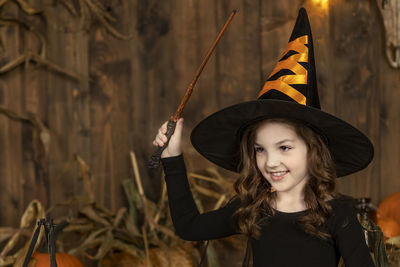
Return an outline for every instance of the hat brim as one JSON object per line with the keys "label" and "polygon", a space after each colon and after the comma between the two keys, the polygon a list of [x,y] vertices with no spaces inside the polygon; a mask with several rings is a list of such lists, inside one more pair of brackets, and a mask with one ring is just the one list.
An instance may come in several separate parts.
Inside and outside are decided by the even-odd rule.
{"label": "hat brim", "polygon": [[240,156],[240,151],[239,147],[241,135],[246,126],[257,121],[270,118],[285,118],[303,122],[305,124],[322,136],[327,144],[336,167],[337,177],[345,176],[365,168],[372,160],[374,153],[373,146],[369,138],[353,126],[338,118],[319,109],[286,101],[266,99],[267,100],[255,100],[234,105],[221,110],[209,116],[199,123],[193,130],[191,134],[191,141],[196,150],[207,159],[221,167],[234,172],[239,172]]}

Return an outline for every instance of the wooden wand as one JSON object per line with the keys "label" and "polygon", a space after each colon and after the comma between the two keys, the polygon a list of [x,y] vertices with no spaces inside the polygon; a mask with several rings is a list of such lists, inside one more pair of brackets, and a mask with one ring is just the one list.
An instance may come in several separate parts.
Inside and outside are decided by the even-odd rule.
{"label": "wooden wand", "polygon": [[192,81],[189,85],[183,98],[182,99],[180,104],[176,112],[169,120],[167,126],[167,131],[166,135],[168,140],[162,147],[158,146],[151,157],[148,166],[150,168],[157,168],[159,165],[161,154],[168,145],[169,141],[175,130],[176,124],[178,119],[180,118],[184,108],[190,97],[193,91],[193,89],[199,77],[211,55],[215,49],[219,41],[229,25],[233,17],[236,13],[236,10],[233,10],[231,14],[225,23],[222,29],[218,35],[212,46],[209,50],[203,61],[197,71]]}

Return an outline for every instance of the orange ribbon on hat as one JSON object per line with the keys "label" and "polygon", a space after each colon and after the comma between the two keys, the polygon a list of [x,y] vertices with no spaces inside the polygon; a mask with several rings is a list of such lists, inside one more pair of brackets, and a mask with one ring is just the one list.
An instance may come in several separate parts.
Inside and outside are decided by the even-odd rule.
{"label": "orange ribbon on hat", "polygon": [[306,35],[298,38],[288,43],[287,47],[282,57],[290,51],[298,52],[290,56],[286,59],[279,61],[275,67],[269,78],[281,70],[287,69],[293,72],[294,74],[280,76],[278,79],[266,82],[263,88],[259,93],[258,98],[270,90],[274,89],[279,91],[287,95],[293,99],[300,104],[306,105],[306,97],[290,85],[293,84],[307,84],[307,70],[298,62],[308,63],[308,47],[305,45],[308,44],[308,36]]}

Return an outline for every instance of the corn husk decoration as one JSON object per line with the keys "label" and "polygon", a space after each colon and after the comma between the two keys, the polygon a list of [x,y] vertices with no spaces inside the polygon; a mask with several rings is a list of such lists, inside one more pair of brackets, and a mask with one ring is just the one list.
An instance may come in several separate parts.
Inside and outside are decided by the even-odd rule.
{"label": "corn husk decoration", "polygon": [[385,243],[386,245],[386,250],[388,258],[389,263],[391,267],[400,267],[400,236],[395,236],[397,237],[394,237],[387,239]]}
{"label": "corn husk decoration", "polygon": [[[19,229],[1,228],[2,229],[0,232],[6,233],[7,237],[9,238],[7,243],[2,249],[0,255],[0,266],[22,266],[25,256],[29,248],[30,240],[33,235],[33,229],[38,221],[45,216],[45,211],[42,204],[37,200],[32,200],[28,205],[22,216],[20,221],[20,225]],[[10,255],[9,256],[10,252],[16,250],[16,246],[24,238],[26,242],[25,245],[17,250],[14,254]],[[43,237],[43,233],[40,233],[38,237],[38,242],[35,247],[36,248]],[[30,238],[26,240],[26,236],[29,236]],[[3,237],[5,241],[8,239]]]}
{"label": "corn husk decoration", "polygon": [[[200,261],[200,255],[195,242],[184,242],[175,235],[169,212],[166,186],[162,177],[163,188],[158,204],[146,198],[141,182],[141,178],[135,154],[132,152],[130,156],[134,173],[134,179],[127,179],[121,183],[127,199],[127,207],[122,207],[116,212],[112,212],[96,203],[92,187],[92,179],[89,167],[78,154],[74,157],[78,166],[79,176],[84,182],[84,195],[73,197],[62,203],[57,204],[46,211],[42,204],[34,199],[27,207],[22,217],[19,228],[7,227],[0,227],[0,242],[6,242],[5,246],[0,249],[0,267],[7,266],[21,266],[26,255],[37,222],[59,208],[68,210],[65,215],[53,218],[56,224],[62,221],[68,222],[68,226],[64,228],[57,238],[57,252],[65,252],[75,256],[82,260],[95,261],[101,266],[126,266],[170,266],[174,267],[187,266],[197,266]],[[207,200],[209,209],[215,209],[220,207],[228,201],[233,195],[233,188],[231,180],[222,177],[216,169],[206,169],[200,173],[189,173],[188,177],[193,189],[194,198],[201,212],[205,210],[202,200]],[[220,267],[213,243],[209,243],[207,250],[207,260],[210,267]],[[41,233],[35,248],[43,250],[43,234]],[[32,267],[35,262],[32,258]]]}

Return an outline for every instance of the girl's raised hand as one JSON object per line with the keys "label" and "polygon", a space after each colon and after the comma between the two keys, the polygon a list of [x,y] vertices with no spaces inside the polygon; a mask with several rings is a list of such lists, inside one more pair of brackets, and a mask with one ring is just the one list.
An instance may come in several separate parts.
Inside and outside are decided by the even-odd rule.
{"label": "girl's raised hand", "polygon": [[[181,149],[182,144],[181,140],[182,138],[183,122],[183,118],[179,118],[177,122],[175,130],[173,135],[172,135],[167,147],[164,150],[161,155],[161,158],[171,157],[180,155],[182,152],[182,147]],[[166,133],[167,131],[167,123],[169,122],[165,122],[159,129],[157,134],[153,142],[154,147],[155,146],[163,146],[167,141]]]}

